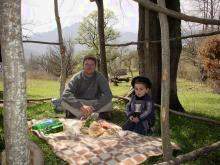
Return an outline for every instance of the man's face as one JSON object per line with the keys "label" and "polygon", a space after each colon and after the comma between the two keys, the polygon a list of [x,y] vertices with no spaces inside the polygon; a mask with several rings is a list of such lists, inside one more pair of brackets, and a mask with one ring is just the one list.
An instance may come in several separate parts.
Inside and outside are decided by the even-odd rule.
{"label": "man's face", "polygon": [[94,73],[96,66],[95,62],[92,60],[88,59],[84,61],[84,73],[87,75],[92,75]]}

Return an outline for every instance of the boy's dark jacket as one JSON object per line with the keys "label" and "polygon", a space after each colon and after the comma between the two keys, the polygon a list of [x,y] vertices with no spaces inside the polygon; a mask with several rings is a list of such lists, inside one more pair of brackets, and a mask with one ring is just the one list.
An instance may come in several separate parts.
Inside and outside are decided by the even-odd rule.
{"label": "boy's dark jacket", "polygon": [[138,96],[133,95],[131,99],[127,105],[126,106],[126,114],[128,118],[133,115],[134,115],[135,111],[135,103],[140,103],[141,105],[141,110],[139,118],[143,125],[145,129],[145,131],[149,131],[147,130],[154,125],[155,119],[154,105],[152,100],[150,96],[147,94],[141,98],[136,97]]}

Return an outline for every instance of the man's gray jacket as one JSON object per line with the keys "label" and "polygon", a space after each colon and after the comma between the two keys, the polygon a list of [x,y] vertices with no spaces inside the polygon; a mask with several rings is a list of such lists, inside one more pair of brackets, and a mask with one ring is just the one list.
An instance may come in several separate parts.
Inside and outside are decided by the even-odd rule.
{"label": "man's gray jacket", "polygon": [[89,77],[84,74],[82,70],[73,76],[73,77],[67,85],[64,91],[62,96],[62,100],[66,102],[75,108],[79,109],[82,105],[82,103],[77,99],[93,100],[97,100],[97,102],[92,105],[95,109],[95,111],[99,110],[102,107],[111,101],[112,97],[112,95],[108,82],[104,76],[99,72],[95,71],[93,75]]}

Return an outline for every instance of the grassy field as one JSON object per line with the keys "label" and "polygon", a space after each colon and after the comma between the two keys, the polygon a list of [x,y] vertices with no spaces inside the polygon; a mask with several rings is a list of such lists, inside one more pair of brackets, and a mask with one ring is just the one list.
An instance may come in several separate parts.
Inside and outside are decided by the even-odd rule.
{"label": "grassy field", "polygon": [[[207,125],[208,124],[192,120],[187,118],[171,115],[170,120],[171,137],[173,141],[177,143],[181,147],[181,151],[177,152],[175,155],[189,152],[193,150],[215,142],[220,140],[220,127]],[[178,80],[178,94],[181,101],[187,112],[201,116],[203,116],[217,120],[220,120],[220,95],[213,94],[210,88],[204,84],[182,80]],[[27,84],[27,90],[28,98],[58,97],[59,86],[58,82],[45,80],[29,80]],[[27,115],[29,120],[33,119],[39,119],[51,117],[56,117],[53,108],[50,103],[41,103],[43,104],[33,105],[28,107],[27,111]],[[38,144],[42,149],[45,155],[45,164],[67,164],[55,156],[49,146],[45,142],[30,134],[30,138]],[[195,161],[189,162],[186,164],[196,164],[200,165],[202,164],[206,165],[207,164],[212,165],[220,163],[220,152],[215,152],[203,157],[202,157]],[[125,120],[125,117],[123,111],[124,107],[124,103],[116,100],[114,100],[114,112],[112,122],[122,125]],[[130,87],[129,83],[122,83],[117,86],[111,86],[112,91],[114,95],[119,95],[121,96],[125,94],[129,91]],[[3,126],[2,108],[0,114],[0,151],[4,148],[3,141],[3,131],[2,124]],[[157,118],[155,136],[160,136],[160,128],[159,115],[157,112]],[[150,164],[154,163],[161,158],[153,158],[144,164]],[[2,90],[2,84],[0,84],[0,90]]]}

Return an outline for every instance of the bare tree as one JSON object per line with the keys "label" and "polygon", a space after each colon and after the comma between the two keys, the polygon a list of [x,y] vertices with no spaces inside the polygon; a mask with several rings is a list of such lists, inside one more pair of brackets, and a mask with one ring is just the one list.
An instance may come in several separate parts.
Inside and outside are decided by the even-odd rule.
{"label": "bare tree", "polygon": [[25,112],[26,110],[26,73],[22,42],[21,17],[21,0],[2,0],[0,4],[1,24],[1,40],[3,63],[4,87],[4,126],[6,153],[6,158],[7,164],[14,165],[28,165],[29,163],[28,135],[27,124],[27,120]]}
{"label": "bare tree", "polygon": [[58,32],[58,35],[60,46],[61,63],[61,67],[60,84],[60,97],[61,97],[64,90],[67,77],[66,76],[66,65],[65,60],[66,62],[65,57],[66,59],[65,55],[66,49],[64,45],[62,33],[62,29],[60,21],[59,13],[58,8],[58,4],[57,0],[54,0],[54,8],[56,20]]}
{"label": "bare tree", "polygon": [[[196,0],[196,7],[199,9],[195,9],[199,11],[197,12],[202,12],[203,18],[210,19],[214,20],[215,18],[218,19],[219,19],[220,14],[219,10],[220,12],[220,1],[218,0]],[[203,25],[203,31],[205,31],[209,30],[208,27],[208,25]],[[211,31],[214,31],[214,25],[210,25],[211,27]]]}
{"label": "bare tree", "polygon": [[[32,61],[36,64],[35,65],[37,64],[45,71],[57,77],[60,77],[61,75],[61,59],[60,52],[59,48],[55,47],[51,48],[46,52],[46,53],[34,60]],[[73,47],[73,42],[69,41],[65,41],[64,43],[66,50],[66,55],[65,60],[66,66],[65,71],[65,75],[67,78],[74,73],[74,69],[76,65],[76,62],[73,57],[74,50]]]}

